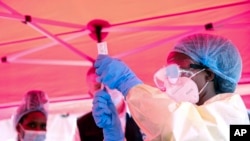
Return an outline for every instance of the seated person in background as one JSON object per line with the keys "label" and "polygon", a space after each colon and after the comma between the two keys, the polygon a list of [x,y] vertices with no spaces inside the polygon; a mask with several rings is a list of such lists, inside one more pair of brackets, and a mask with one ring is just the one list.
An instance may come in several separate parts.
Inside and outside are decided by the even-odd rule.
{"label": "seated person in background", "polygon": [[46,137],[46,129],[48,113],[46,105],[44,105],[48,103],[47,95],[42,91],[36,90],[32,90],[28,92],[27,93],[24,97],[23,103],[18,107],[16,112],[14,116],[14,123],[17,133],[17,139],[14,141],[44,141]]}
{"label": "seated person in background", "polygon": [[[229,141],[229,128],[231,124],[249,124],[247,110],[240,95],[234,92],[241,75],[242,67],[242,62],[240,54],[237,49],[230,40],[217,35],[203,34],[195,34],[186,37],[179,41],[167,57],[166,66],[163,77],[165,89],[159,89],[145,84],[138,78],[128,66],[118,59],[112,58],[106,55],[99,55],[95,63],[96,73],[99,77],[99,81],[110,88],[119,90],[123,94],[125,98],[132,116],[141,129],[146,135],[146,140],[155,141],[216,141],[220,140]],[[109,96],[105,91],[98,91],[94,98],[93,107],[92,111],[97,125],[101,127],[106,131],[104,136],[109,137],[107,141],[111,141],[113,137],[118,141],[123,141],[122,134],[117,131],[121,130],[121,126],[114,117],[117,117],[117,113],[113,110],[113,106]]]}
{"label": "seated person in background", "polygon": [[[129,113],[123,96],[119,91],[115,90],[111,90],[107,88],[105,88],[111,97],[113,102],[115,106],[115,110],[117,111],[118,115],[122,128],[122,133],[125,134],[125,137],[127,141],[141,141],[143,140],[142,135],[139,128],[134,121]],[[103,130],[97,126],[93,118],[92,113],[93,112],[91,112],[78,118],[77,121],[78,131],[80,135],[81,141],[103,141],[104,139],[103,134]],[[98,90],[102,89],[102,84],[97,82],[96,79],[95,69],[96,68],[92,67],[88,70],[86,80],[89,90],[89,94],[93,97]]]}

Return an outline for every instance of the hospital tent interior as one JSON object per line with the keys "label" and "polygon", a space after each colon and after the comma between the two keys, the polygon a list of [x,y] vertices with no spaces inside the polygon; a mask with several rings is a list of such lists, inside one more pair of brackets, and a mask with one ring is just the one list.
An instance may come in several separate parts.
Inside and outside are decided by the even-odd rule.
{"label": "hospital tent interior", "polygon": [[250,110],[250,0],[244,0],[145,0],[69,0],[0,0],[0,55],[1,59],[0,68],[0,141],[5,141],[16,134],[12,124],[13,114],[27,91],[35,89],[44,91],[48,94],[50,102],[49,107],[49,116],[47,141],[52,141],[56,140],[65,141],[72,141],[76,128],[76,118],[90,111],[92,106],[92,100],[88,93],[87,86],[85,80],[87,71],[97,56],[97,44],[106,42],[108,47],[108,54],[113,57],[121,59],[142,79],[144,83],[154,86],[153,77],[155,72],[166,64],[166,57],[171,49],[180,38],[191,34],[200,32],[221,35],[230,39],[237,47],[242,57],[243,63],[243,72],[236,91],[241,95],[247,108]]}

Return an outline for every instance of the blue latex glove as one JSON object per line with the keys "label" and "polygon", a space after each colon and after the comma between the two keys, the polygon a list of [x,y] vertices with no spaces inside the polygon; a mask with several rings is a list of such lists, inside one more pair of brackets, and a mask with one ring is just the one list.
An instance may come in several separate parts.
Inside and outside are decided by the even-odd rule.
{"label": "blue latex glove", "polygon": [[96,74],[99,76],[98,81],[105,84],[106,85],[110,88],[119,90],[124,96],[126,96],[129,90],[133,87],[138,84],[141,84],[142,82],[130,69],[126,64],[121,61],[117,59],[112,58],[106,55],[98,55],[98,56],[94,65],[96,69]]}
{"label": "blue latex glove", "polygon": [[123,134],[121,123],[116,109],[113,103],[109,94],[104,90],[100,90],[95,94],[93,102],[92,113],[97,126],[101,128],[103,128],[104,141],[124,141],[124,132]]}

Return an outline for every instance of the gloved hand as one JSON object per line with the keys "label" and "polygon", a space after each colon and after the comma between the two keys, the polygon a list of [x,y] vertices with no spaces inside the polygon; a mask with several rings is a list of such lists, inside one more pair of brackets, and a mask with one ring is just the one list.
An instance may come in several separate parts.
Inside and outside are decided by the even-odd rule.
{"label": "gloved hand", "polygon": [[124,141],[124,132],[123,134],[121,123],[116,109],[113,103],[109,94],[104,90],[99,90],[94,97],[92,111],[93,116],[97,126],[101,128],[103,128],[104,140],[105,141]]}
{"label": "gloved hand", "polygon": [[121,61],[117,59],[112,58],[106,55],[98,55],[98,56],[94,65],[96,69],[96,73],[99,77],[99,82],[103,83],[112,89],[116,89],[120,91],[124,96],[126,96],[129,90],[133,87],[138,84],[141,84],[142,82],[130,69],[126,64]]}

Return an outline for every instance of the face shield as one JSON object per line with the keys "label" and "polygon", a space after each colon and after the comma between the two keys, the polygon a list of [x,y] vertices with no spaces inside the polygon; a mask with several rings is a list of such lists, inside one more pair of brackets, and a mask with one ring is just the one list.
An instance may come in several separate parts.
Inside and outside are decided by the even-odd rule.
{"label": "face shield", "polygon": [[[186,102],[197,103],[199,100],[199,95],[204,89],[207,85],[208,84],[207,82],[199,92],[197,85],[196,84],[191,78],[195,76],[201,72],[205,70],[205,69],[206,68],[201,65],[195,64],[190,64],[190,69],[184,69],[180,68],[177,64],[171,64],[167,66],[162,68],[155,73],[154,77],[154,81],[156,85],[160,90],[164,92],[171,98],[178,102]],[[196,70],[199,69],[198,71],[193,71]]]}
{"label": "face shield", "polygon": [[[197,64],[190,64],[190,69],[184,69],[180,68],[177,64],[170,64],[158,70],[154,75],[154,82],[157,87],[162,91],[166,91],[166,83],[175,84],[177,84],[180,77],[184,77],[191,78],[198,74],[199,73],[205,70],[206,68],[205,66]],[[194,72],[193,70],[195,69],[199,69],[201,70]]]}

